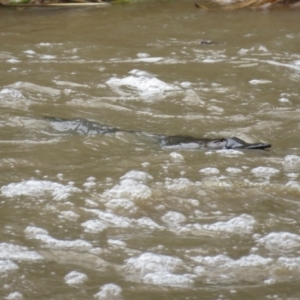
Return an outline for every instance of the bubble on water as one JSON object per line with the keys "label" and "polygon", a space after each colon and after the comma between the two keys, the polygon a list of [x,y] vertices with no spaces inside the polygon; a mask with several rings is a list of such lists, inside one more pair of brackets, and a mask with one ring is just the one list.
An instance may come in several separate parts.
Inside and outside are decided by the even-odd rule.
{"label": "bubble on water", "polygon": [[264,167],[260,166],[260,167],[253,168],[250,172],[257,176],[267,176],[267,177],[275,175],[279,173],[280,171],[277,169],[270,167]]}
{"label": "bubble on water", "polygon": [[285,171],[286,172],[292,173],[296,173],[299,172],[300,168],[300,156],[294,155],[288,155],[284,157],[282,164]]}
{"label": "bubble on water", "polygon": [[180,87],[170,84],[168,84],[156,78],[152,75],[144,71],[134,70],[128,73],[133,74],[122,79],[114,77],[108,80],[106,83],[108,85],[117,92],[122,95],[127,94],[124,90],[124,87],[132,91],[134,91],[141,96],[147,98],[147,97],[160,96],[163,94],[171,92],[180,91],[181,89]]}
{"label": "bubble on water", "polygon": [[116,213],[124,215],[125,214],[133,214],[137,212],[137,208],[133,202],[127,199],[112,199],[105,203],[105,207],[111,211]]}
{"label": "bubble on water", "polygon": [[165,286],[183,288],[192,288],[194,282],[190,276],[186,274],[181,275],[175,274],[171,274],[167,272],[157,272],[153,273],[150,273],[145,275],[143,279],[143,283],[148,284],[150,284],[160,286]]}
{"label": "bubble on water", "polygon": [[[274,260],[271,258],[265,258],[261,256],[251,254],[247,256],[242,257],[236,260],[228,257],[227,255],[220,254],[215,256],[202,256],[190,257],[197,265],[194,269],[194,273],[201,278],[207,282],[221,282],[225,283],[242,281],[256,281],[258,277],[264,278],[270,274],[271,267],[273,266]],[[247,270],[247,272],[243,272],[243,270]]]}
{"label": "bubble on water", "polygon": [[187,88],[191,88],[192,84],[191,82],[181,82],[180,85],[182,88],[186,88],[187,90]]}
{"label": "bubble on water", "polygon": [[296,189],[296,190],[300,191],[300,184],[298,182],[294,181],[291,181],[287,182],[285,186],[289,188]]}
{"label": "bubble on water", "polygon": [[246,214],[241,215],[233,218],[226,222],[217,222],[213,224],[207,224],[203,225],[203,228],[207,230],[218,231],[222,232],[235,233],[250,233],[253,231],[255,223],[256,223],[255,219],[251,216]]}
{"label": "bubble on water", "polygon": [[147,173],[142,171],[137,171],[133,170],[128,172],[120,178],[121,180],[126,179],[131,179],[136,180],[140,182],[145,183],[152,180],[153,178],[152,176]]}
{"label": "bubble on water", "polygon": [[[151,253],[144,253],[139,256],[128,259],[123,269],[126,277],[132,281],[146,283],[155,285],[166,286],[171,286],[184,287],[191,286],[193,282],[190,278],[188,274],[177,275],[172,273],[185,271],[185,267],[182,260],[178,258],[170,256],[163,255]],[[162,276],[160,275],[165,274]]]}
{"label": "bubble on water", "polygon": [[96,294],[94,294],[94,298],[98,299],[99,300],[121,300],[123,299],[122,294],[122,289],[117,285],[113,284],[109,283],[111,284],[106,284],[101,287],[99,292]]}
{"label": "bubble on water", "polygon": [[226,167],[226,171],[229,173],[236,174],[238,174],[243,172],[243,170],[239,168],[229,167],[227,169]]}
{"label": "bubble on water", "polygon": [[15,98],[19,99],[17,98],[25,99],[25,98],[22,94],[22,93],[15,89],[11,88],[5,88],[0,91],[0,99],[9,98]]}
{"label": "bubble on water", "polygon": [[276,283],[277,281],[273,278],[269,278],[263,281],[263,283],[267,285],[272,285]]}
{"label": "bubble on water", "polygon": [[151,218],[147,217],[143,217],[137,220],[137,224],[139,227],[146,228],[151,230],[158,229],[163,229],[163,227],[154,222]]}
{"label": "bubble on water", "polygon": [[256,223],[255,219],[251,216],[246,214],[241,215],[233,218],[228,221],[223,222],[223,221],[218,222],[210,224],[198,224],[200,223],[186,225],[184,229],[191,233],[191,234],[200,235],[204,233],[202,232],[209,231],[218,233],[243,234],[249,234],[253,232],[254,226]]}
{"label": "bubble on water", "polygon": [[169,191],[176,192],[176,193],[181,192],[190,191],[191,189],[192,188],[199,185],[199,183],[195,183],[186,178],[175,178],[177,179],[166,178],[165,181],[165,186]]}
{"label": "bubble on water", "polygon": [[300,276],[300,258],[298,257],[279,257],[274,267],[273,271],[276,276],[276,274],[285,273],[285,275],[292,276],[295,278]]}
{"label": "bubble on water", "polygon": [[292,251],[299,250],[300,248],[300,235],[295,234],[287,232],[272,232],[265,236],[260,238],[256,241],[259,246],[262,246],[273,253],[279,254],[284,253],[288,253]]}
{"label": "bubble on water", "polygon": [[60,95],[61,93],[62,92],[58,89],[55,89],[50,87],[42,86],[28,82],[21,82],[21,81],[12,84],[6,87],[15,89],[32,93],[36,96],[38,95],[38,96],[42,94],[48,94],[46,95],[51,96],[55,97]]}
{"label": "bubble on water", "polygon": [[108,227],[105,222],[104,222],[101,220],[89,220],[81,224],[82,227],[84,227],[84,231],[86,232],[93,233],[97,233],[102,232]]}
{"label": "bubble on water", "polygon": [[286,98],[282,97],[283,98],[279,98],[279,101],[283,103],[290,103],[290,100]]}
{"label": "bubble on water", "polygon": [[198,171],[201,173],[207,175],[215,175],[220,173],[220,172],[217,168],[209,167],[207,168],[205,168]]}
{"label": "bubble on water", "polygon": [[103,196],[110,198],[127,198],[131,200],[144,200],[149,198],[152,194],[151,189],[147,186],[134,179],[122,179],[121,182],[105,192],[104,192]]}
{"label": "bubble on water", "polygon": [[264,84],[271,83],[273,82],[269,80],[257,79],[252,79],[254,80],[250,80],[249,83],[253,85]]}
{"label": "bubble on water", "polygon": [[64,278],[66,284],[70,285],[70,286],[82,284],[86,281],[88,280],[88,278],[86,274],[75,271],[71,271],[71,272],[67,274]]}
{"label": "bubble on water", "polygon": [[24,298],[22,294],[18,292],[13,292],[8,295],[9,296],[4,297],[4,299],[9,300],[23,300]]}
{"label": "bubble on water", "polygon": [[37,53],[33,50],[26,50],[22,52],[25,53],[29,55],[33,55]]}
{"label": "bubble on water", "polygon": [[126,243],[120,240],[110,239],[108,239],[107,242],[108,245],[112,247],[123,248],[125,248],[127,246]]}
{"label": "bubble on water", "polygon": [[10,260],[7,259],[3,260],[0,259],[0,273],[2,273],[13,270],[17,270],[19,267],[14,263]]}
{"label": "bubble on water", "polygon": [[175,161],[180,161],[184,160],[183,156],[180,154],[176,152],[172,152],[171,154],[170,152],[170,157]]}
{"label": "bubble on water", "polygon": [[23,182],[15,183],[11,183],[5,186],[1,186],[1,192],[2,196],[7,197],[27,196],[29,197],[40,198],[48,193],[52,194],[54,200],[63,200],[69,197],[73,193],[80,192],[81,190],[77,188],[70,185],[63,185],[59,183],[43,180],[42,181],[38,180],[28,180]]}
{"label": "bubble on water", "polygon": [[25,234],[28,239],[34,239],[39,241],[42,242],[43,246],[52,249],[70,249],[80,251],[85,251],[89,250],[93,247],[90,243],[80,239],[71,241],[66,240],[59,240],[49,236],[48,232],[44,229],[32,226],[28,226],[25,230]]}
{"label": "bubble on water", "polygon": [[9,63],[15,64],[13,63],[20,63],[21,61],[17,59],[13,58],[9,59],[6,61]]}
{"label": "bubble on water", "polygon": [[188,219],[182,214],[177,212],[171,211],[170,211],[161,217],[161,218],[163,222],[167,224],[172,226],[173,225],[177,225],[186,221]]}
{"label": "bubble on water", "polygon": [[210,151],[206,151],[205,154],[208,155],[218,154],[222,156],[229,157],[235,157],[240,155],[244,155],[245,154],[241,151],[236,150],[232,149],[222,149],[220,150]]}
{"label": "bubble on water", "polygon": [[30,251],[27,247],[20,246],[7,243],[0,243],[0,259],[7,260],[28,261],[39,261],[43,259],[41,255],[34,251]]}
{"label": "bubble on water", "polygon": [[150,54],[146,53],[139,53],[138,52],[137,57],[142,58],[150,57]]}
{"label": "bubble on water", "polygon": [[59,216],[58,217],[63,219],[67,219],[66,220],[75,222],[76,221],[80,218],[80,215],[77,214],[72,211],[61,211]]}
{"label": "bubble on water", "polygon": [[112,213],[104,212],[100,210],[92,209],[83,209],[87,212],[89,212],[97,216],[104,225],[101,225],[102,223],[91,220],[84,223],[83,223],[85,227],[89,225],[90,227],[93,223],[95,224],[99,227],[105,226],[110,227],[125,228],[129,228],[133,227],[132,220],[126,217],[118,216]]}

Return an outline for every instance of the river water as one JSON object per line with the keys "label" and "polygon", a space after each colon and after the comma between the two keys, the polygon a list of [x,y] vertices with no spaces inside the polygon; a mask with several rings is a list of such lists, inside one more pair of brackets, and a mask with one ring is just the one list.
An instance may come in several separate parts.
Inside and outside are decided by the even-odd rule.
{"label": "river water", "polygon": [[[193,2],[155,2],[113,6],[96,9],[58,10],[0,10],[0,79],[0,146],[1,185],[0,206],[0,299],[7,299],[224,299],[300,299],[299,281],[300,277],[300,186],[299,182],[300,162],[299,130],[300,56],[299,11],[285,10],[203,11],[195,8]],[[215,138],[236,136],[250,142],[267,142],[273,144],[271,150],[223,151],[163,149],[151,139],[146,133]],[[86,120],[145,134],[120,132],[113,134],[97,135]],[[44,116],[79,120],[70,131],[54,125]]]}

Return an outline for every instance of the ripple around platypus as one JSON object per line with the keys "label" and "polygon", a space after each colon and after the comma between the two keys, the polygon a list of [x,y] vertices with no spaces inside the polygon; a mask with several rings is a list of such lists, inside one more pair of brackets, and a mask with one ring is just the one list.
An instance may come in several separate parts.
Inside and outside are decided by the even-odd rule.
{"label": "ripple around platypus", "polygon": [[[187,136],[175,135],[171,136],[156,134],[150,134],[150,136],[156,140],[162,147],[173,149],[207,149],[211,150],[228,149],[263,149],[270,148],[272,144],[264,143],[248,143],[236,137],[212,139],[206,138],[198,138]],[[45,117],[45,119],[49,120],[53,128],[61,132],[74,132],[80,134],[99,135],[110,134],[118,132],[125,132],[135,134],[141,134],[141,131],[137,131],[125,130],[82,119],[64,119],[52,117]],[[145,135],[149,135],[147,132]]]}

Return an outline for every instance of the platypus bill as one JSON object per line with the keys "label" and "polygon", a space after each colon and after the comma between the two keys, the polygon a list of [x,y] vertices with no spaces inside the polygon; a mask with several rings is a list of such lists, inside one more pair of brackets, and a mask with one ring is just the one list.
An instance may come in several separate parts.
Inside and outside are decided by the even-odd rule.
{"label": "platypus bill", "polygon": [[[270,148],[272,144],[264,143],[248,143],[236,137],[214,139],[202,138],[196,138],[188,136],[172,136],[151,134],[150,136],[159,142],[160,145],[165,148],[178,149],[209,149],[213,150],[228,149],[263,149]],[[118,132],[139,133],[143,132],[124,130],[104,125],[94,122],[81,119],[75,119],[71,120],[49,117],[45,117],[45,119],[49,120],[53,128],[61,132],[76,132],[80,134],[109,134]]]}
{"label": "platypus bill", "polygon": [[270,148],[272,144],[264,143],[248,143],[236,137],[225,138],[213,139],[201,138],[197,138],[186,136],[161,136],[160,141],[161,145],[168,148],[177,149],[213,149],[217,150],[222,149],[263,149]]}

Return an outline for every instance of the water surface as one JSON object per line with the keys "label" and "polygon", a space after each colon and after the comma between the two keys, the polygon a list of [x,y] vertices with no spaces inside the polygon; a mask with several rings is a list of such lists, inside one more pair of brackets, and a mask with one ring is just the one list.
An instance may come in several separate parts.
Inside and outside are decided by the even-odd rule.
{"label": "water surface", "polygon": [[[188,2],[153,2],[131,5],[123,5],[91,10],[0,10],[1,29],[0,38],[0,108],[0,151],[1,181],[0,216],[2,227],[0,234],[0,297],[8,299],[189,299],[299,299],[300,258],[299,203],[300,187],[298,179],[300,170],[299,121],[300,40],[298,11],[201,11]],[[273,147],[268,151],[196,151],[163,149],[145,133],[214,138],[236,136],[250,142],[269,142]],[[98,135],[87,127],[65,131],[52,125],[44,116],[72,119],[78,118],[146,134],[118,133]]]}

